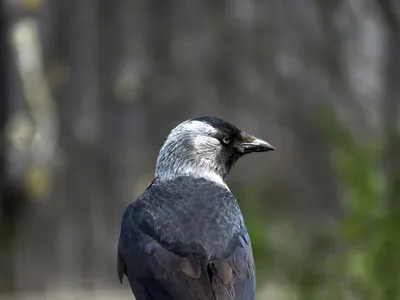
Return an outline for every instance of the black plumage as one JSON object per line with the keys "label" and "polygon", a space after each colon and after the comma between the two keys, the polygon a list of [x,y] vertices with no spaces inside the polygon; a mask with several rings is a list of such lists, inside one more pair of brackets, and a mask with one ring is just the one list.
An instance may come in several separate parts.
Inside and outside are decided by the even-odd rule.
{"label": "black plumage", "polygon": [[[142,195],[126,209],[123,217],[118,248],[118,273],[121,283],[124,275],[128,278],[131,288],[137,300],[209,300],[213,299],[224,300],[232,299],[245,300],[254,300],[255,282],[255,271],[250,240],[236,199],[225,185],[211,180],[206,176],[196,176],[195,172],[179,175],[163,177],[162,172],[158,171],[157,177]],[[222,163],[229,163],[231,158],[224,156],[243,155],[244,151],[232,151],[241,144],[250,144],[245,141],[241,132],[231,125],[219,119],[210,118],[212,120],[199,120],[219,130],[201,133],[215,139],[216,133],[222,137],[229,136],[232,141],[229,149],[228,145],[214,147],[218,151],[226,154],[216,153],[214,158]],[[260,141],[264,143],[265,151],[274,149],[269,144],[251,137],[254,145],[260,147]],[[181,131],[191,130],[189,126]],[[232,146],[234,140],[238,146]],[[197,148],[203,145],[197,142]],[[194,157],[199,152],[193,151]],[[191,166],[190,170],[197,170]]]}

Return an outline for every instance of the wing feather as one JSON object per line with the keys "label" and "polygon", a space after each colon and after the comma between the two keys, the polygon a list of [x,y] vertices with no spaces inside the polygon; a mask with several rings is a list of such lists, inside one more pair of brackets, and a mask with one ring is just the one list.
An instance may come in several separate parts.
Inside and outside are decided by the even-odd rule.
{"label": "wing feather", "polygon": [[[122,236],[120,242],[120,248],[118,256],[118,270],[120,278],[126,273],[133,291],[139,282],[148,292],[144,297],[149,297],[148,294],[154,294],[155,287],[161,290],[160,292],[175,300],[187,300],[191,299],[206,300],[216,299],[221,300],[248,299],[248,290],[254,290],[254,267],[250,244],[246,244],[240,236],[237,243],[232,252],[227,258],[216,258],[210,261],[197,255],[189,254],[184,257],[170,251],[148,236],[141,232],[141,242],[125,241],[133,235]],[[147,299],[136,296],[138,300]],[[158,300],[163,298],[153,298]]]}

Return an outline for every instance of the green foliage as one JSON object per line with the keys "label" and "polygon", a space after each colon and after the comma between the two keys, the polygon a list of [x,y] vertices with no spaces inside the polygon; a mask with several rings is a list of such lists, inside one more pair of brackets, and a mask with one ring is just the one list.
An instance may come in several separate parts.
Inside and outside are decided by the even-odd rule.
{"label": "green foliage", "polygon": [[257,276],[265,276],[270,264],[271,255],[266,233],[267,222],[261,206],[259,191],[260,191],[257,187],[248,185],[240,189],[238,193],[238,199],[243,199],[240,205],[246,220],[246,226],[251,238],[253,253],[256,265]]}
{"label": "green foliage", "polygon": [[[382,168],[382,150],[372,145],[363,144],[344,126],[340,122],[332,109],[324,109],[317,113],[333,144],[333,164],[338,175],[338,179],[345,194],[345,202],[346,214],[341,224],[341,233],[338,239],[338,243],[343,244],[346,250],[339,258],[343,267],[339,272],[346,281],[344,286],[354,294],[362,299],[385,300],[400,299],[400,214],[398,201],[400,201],[400,172],[383,173]],[[392,139],[398,139],[398,135],[392,135]],[[388,163],[396,165],[395,160]]]}
{"label": "green foliage", "polygon": [[[298,300],[311,300],[316,299],[333,300],[342,299],[393,300],[400,299],[400,155],[387,155],[387,147],[392,153],[400,153],[400,135],[394,131],[386,132],[385,147],[378,147],[378,143],[368,144],[360,139],[345,125],[341,122],[335,112],[329,108],[318,110],[317,121],[331,143],[332,155],[332,165],[337,175],[337,180],[343,197],[344,217],[340,220],[337,232],[329,234],[322,226],[315,228],[314,238],[303,252],[297,256],[289,251],[278,249],[268,233],[271,228],[260,202],[261,190],[265,194],[266,187],[248,186],[240,189],[237,198],[242,200],[241,205],[252,241],[259,283],[273,270],[279,270],[278,275],[282,277],[285,285],[294,291]],[[285,244],[283,248],[296,248],[297,242],[285,231],[282,235],[289,236],[290,247]],[[388,171],[382,167],[385,158],[389,166]]]}

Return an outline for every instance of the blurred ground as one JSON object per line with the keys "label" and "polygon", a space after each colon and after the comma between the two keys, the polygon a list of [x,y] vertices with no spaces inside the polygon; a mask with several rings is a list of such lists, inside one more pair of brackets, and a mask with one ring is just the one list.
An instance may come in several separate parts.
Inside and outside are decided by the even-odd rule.
{"label": "blurred ground", "polygon": [[105,290],[97,289],[99,290],[88,292],[90,291],[76,291],[68,289],[52,291],[45,293],[31,293],[33,292],[26,293],[22,293],[15,295],[8,295],[0,296],[0,300],[64,300],[82,300],[86,299],[91,300],[111,300],[115,299],[126,300],[130,300],[134,299],[130,291],[125,293],[120,290]]}
{"label": "blurred ground", "polygon": [[[45,293],[41,292],[35,293],[31,292],[5,295],[0,295],[0,300],[85,300],[83,299],[92,300],[111,300],[115,299],[124,300],[132,300],[134,298],[129,290],[122,291],[121,289],[97,289],[94,291],[82,291],[71,289],[62,289],[58,290],[50,290]],[[268,286],[259,292],[260,299],[289,300],[296,298],[291,297],[289,292],[281,289],[280,287]]]}

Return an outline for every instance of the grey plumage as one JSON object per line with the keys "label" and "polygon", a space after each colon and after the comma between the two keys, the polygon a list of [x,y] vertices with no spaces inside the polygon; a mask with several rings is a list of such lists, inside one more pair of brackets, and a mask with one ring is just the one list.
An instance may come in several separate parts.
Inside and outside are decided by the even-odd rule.
{"label": "grey plumage", "polygon": [[237,159],[245,153],[272,150],[272,146],[265,142],[242,132],[232,125],[218,118],[204,117],[183,122],[172,131],[161,150],[157,162],[155,179],[143,194],[125,210],[121,227],[121,233],[118,248],[118,273],[120,280],[126,275],[137,300],[209,300],[213,299],[226,300],[231,299],[250,300],[254,299],[255,282],[254,267],[250,240],[237,202],[225,183],[229,170]]}

